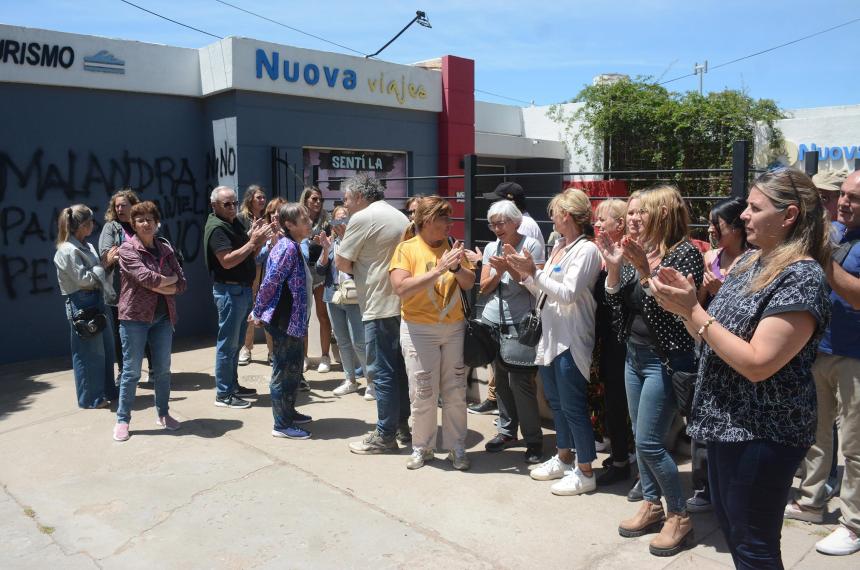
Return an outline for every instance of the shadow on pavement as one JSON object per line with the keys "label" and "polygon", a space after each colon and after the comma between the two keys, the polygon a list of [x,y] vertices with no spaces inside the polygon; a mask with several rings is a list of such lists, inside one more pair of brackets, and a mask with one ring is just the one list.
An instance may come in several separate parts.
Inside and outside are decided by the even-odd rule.
{"label": "shadow on pavement", "polygon": [[[35,379],[31,376],[23,376],[17,377],[10,375],[2,375],[0,379],[0,415],[0,422],[5,417],[14,413],[25,410],[35,403],[36,396],[49,390],[53,387],[49,382]],[[69,403],[70,409],[78,405],[72,399]]]}
{"label": "shadow on pavement", "polygon": [[[154,426],[150,429],[135,429],[135,422],[130,423],[132,435],[158,435],[156,436],[168,435],[178,437],[193,435],[207,439],[220,437],[243,426],[243,422],[239,420],[210,418],[198,418],[191,420],[183,421],[178,431],[170,431]],[[145,423],[140,421],[138,425]]]}

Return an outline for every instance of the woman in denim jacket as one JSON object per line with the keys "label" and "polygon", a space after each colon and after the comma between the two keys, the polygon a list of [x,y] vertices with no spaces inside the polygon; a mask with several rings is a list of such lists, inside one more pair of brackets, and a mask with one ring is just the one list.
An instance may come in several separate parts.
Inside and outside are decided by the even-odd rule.
{"label": "woman in denim jacket", "polygon": [[[364,329],[361,312],[356,300],[352,303],[333,303],[334,297],[339,285],[351,276],[338,270],[333,262],[341,239],[345,233],[348,220],[348,210],[343,206],[338,206],[333,210],[331,223],[333,235],[332,240],[324,233],[318,235],[322,251],[316,265],[316,274],[325,276],[323,297],[340,353],[340,357],[345,376],[345,381],[332,392],[337,396],[343,396],[357,391],[359,387],[356,377],[357,366],[365,370],[365,348]],[[368,391],[372,383],[368,380]]]}
{"label": "woman in denim jacket", "polygon": [[123,354],[123,367],[117,416],[112,437],[117,441],[126,441],[129,437],[129,424],[137,386],[141,373],[141,365],[147,343],[150,348],[151,379],[155,390],[156,423],[165,429],[176,430],[181,424],[168,414],[170,387],[170,367],[173,333],[177,318],[175,295],[184,292],[186,283],[183,271],[172,248],[156,236],[160,216],[156,205],[151,200],[135,204],[131,210],[131,222],[135,235],[119,248],[119,262],[121,274],[121,291],[118,307]]}
{"label": "woman in denim jacket", "polygon": [[[82,408],[105,408],[117,395],[113,375],[114,349],[111,331],[111,316],[105,309],[105,298],[111,299],[116,296],[104,269],[100,264],[94,246],[83,241],[93,232],[94,224],[92,210],[83,204],[77,204],[63,209],[58,219],[57,251],[54,258],[61,293],[65,296],[66,315],[70,325],[71,348],[78,406]],[[107,323],[103,330],[91,337],[82,337],[73,326],[73,317],[78,311],[93,308],[105,315]]]}

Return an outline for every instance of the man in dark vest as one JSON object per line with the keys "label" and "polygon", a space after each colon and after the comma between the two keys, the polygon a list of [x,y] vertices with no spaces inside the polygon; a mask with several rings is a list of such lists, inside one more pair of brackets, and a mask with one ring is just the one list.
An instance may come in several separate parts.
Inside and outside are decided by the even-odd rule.
{"label": "man in dark vest", "polygon": [[238,358],[241,342],[245,337],[248,316],[252,308],[252,286],[256,271],[254,258],[266,240],[272,236],[273,228],[260,219],[255,222],[250,229],[245,228],[237,218],[238,199],[235,190],[226,186],[219,186],[212,191],[210,199],[213,212],[208,216],[204,231],[205,258],[207,267],[213,278],[213,295],[218,312],[219,325],[216,348],[215,378],[216,386],[215,406],[234,408],[249,408],[251,403],[241,398],[256,395],[256,389],[241,387],[238,382]]}

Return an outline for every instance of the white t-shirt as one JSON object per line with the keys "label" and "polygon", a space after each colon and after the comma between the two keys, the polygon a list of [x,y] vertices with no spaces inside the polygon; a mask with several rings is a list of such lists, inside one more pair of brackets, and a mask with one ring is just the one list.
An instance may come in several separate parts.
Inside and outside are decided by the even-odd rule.
{"label": "white t-shirt", "polygon": [[382,200],[372,203],[364,209],[351,216],[337,254],[353,263],[353,274],[363,321],[400,316],[400,298],[395,294],[389,279],[389,267],[393,255],[409,222],[404,214]]}
{"label": "white t-shirt", "polygon": [[538,224],[527,212],[523,213],[522,221],[517,231],[522,235],[533,238],[538,241],[542,249],[545,251],[545,240]]}

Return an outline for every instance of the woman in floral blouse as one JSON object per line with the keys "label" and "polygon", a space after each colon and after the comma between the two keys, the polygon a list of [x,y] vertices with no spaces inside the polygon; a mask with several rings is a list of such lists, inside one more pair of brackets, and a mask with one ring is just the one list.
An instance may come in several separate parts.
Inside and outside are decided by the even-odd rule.
{"label": "woman in floral blouse", "polygon": [[812,180],[801,172],[790,168],[765,173],[752,186],[743,216],[749,242],[759,248],[743,254],[706,310],[699,303],[689,278],[675,270],[663,269],[651,281],[658,304],[683,320],[690,334],[704,341],[688,434],[707,443],[711,500],[737,568],[782,568],[780,542],[783,513],[795,471],[814,440],[816,425],[816,395],[811,370],[820,336],[829,322],[830,306],[823,268],[829,263],[829,224]]}
{"label": "woman in floral blouse", "polygon": [[305,207],[295,203],[286,203],[278,210],[278,219],[284,231],[284,235],[271,249],[254,307],[248,319],[258,326],[263,325],[273,340],[273,358],[270,388],[274,421],[272,436],[293,439],[308,439],[312,434],[301,426],[311,421],[311,417],[295,411],[296,395],[302,376],[304,338],[307,334],[307,274],[299,243],[311,233],[311,222]]}

